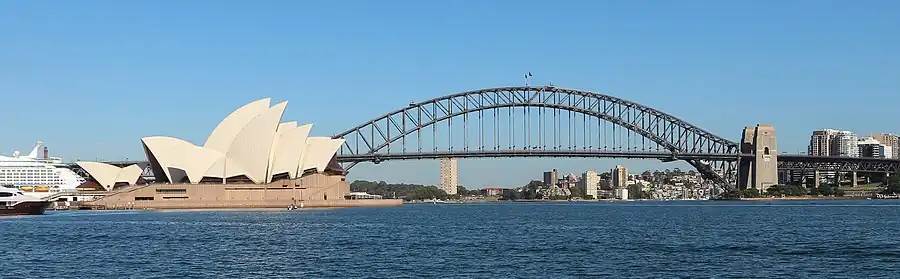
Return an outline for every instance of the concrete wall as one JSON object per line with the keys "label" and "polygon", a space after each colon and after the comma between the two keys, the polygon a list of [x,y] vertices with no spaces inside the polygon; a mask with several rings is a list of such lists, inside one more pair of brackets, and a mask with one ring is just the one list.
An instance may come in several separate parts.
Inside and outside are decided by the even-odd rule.
{"label": "concrete wall", "polygon": [[743,158],[739,161],[738,170],[738,189],[755,188],[764,193],[769,187],[778,183],[777,158],[778,157],[775,130],[772,125],[763,124],[759,124],[754,127],[748,126],[744,128],[741,144],[741,154],[754,154],[754,159]]}
{"label": "concrete wall", "polygon": [[754,180],[754,184],[760,192],[765,192],[769,187],[778,184],[777,161],[777,148],[775,130],[772,125],[760,124],[756,128],[754,145],[755,149],[755,158],[753,170]]}
{"label": "concrete wall", "polygon": [[302,202],[304,207],[339,207],[362,206],[390,206],[403,204],[401,200],[347,200],[343,198],[350,193],[349,184],[344,180],[344,176],[317,174],[311,174],[295,180],[282,180],[267,184],[154,184],[116,192],[90,203],[95,206],[103,206],[109,209],[191,209],[214,208],[285,208],[292,204],[299,206]]}

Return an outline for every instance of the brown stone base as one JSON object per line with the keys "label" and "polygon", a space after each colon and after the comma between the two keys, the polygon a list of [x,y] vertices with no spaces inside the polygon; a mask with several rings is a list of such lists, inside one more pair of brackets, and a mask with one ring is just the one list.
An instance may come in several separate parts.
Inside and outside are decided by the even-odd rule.
{"label": "brown stone base", "polygon": [[402,205],[402,200],[348,200],[349,185],[341,175],[312,174],[294,180],[283,180],[264,185],[250,184],[154,184],[124,189],[91,202],[85,202],[86,206],[114,209],[199,209],[252,208],[287,208],[292,205],[300,207],[329,207],[382,206],[391,206]]}

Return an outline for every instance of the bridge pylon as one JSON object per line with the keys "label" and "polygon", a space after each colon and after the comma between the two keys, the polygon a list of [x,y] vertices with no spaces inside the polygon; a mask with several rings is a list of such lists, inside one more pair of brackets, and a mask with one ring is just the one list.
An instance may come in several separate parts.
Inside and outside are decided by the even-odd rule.
{"label": "bridge pylon", "polygon": [[765,192],[769,187],[778,183],[777,156],[777,147],[774,126],[766,124],[758,124],[758,125],[744,127],[740,148],[741,155],[754,155],[752,156],[740,156],[738,171],[738,189],[756,188],[761,192]]}

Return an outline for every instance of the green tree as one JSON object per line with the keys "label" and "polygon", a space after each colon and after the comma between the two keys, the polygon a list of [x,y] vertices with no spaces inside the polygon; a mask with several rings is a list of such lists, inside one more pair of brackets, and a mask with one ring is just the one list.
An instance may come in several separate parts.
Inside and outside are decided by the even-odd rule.
{"label": "green tree", "polygon": [[790,196],[803,196],[808,194],[808,190],[804,186],[798,185],[789,185],[788,191]]}
{"label": "green tree", "polygon": [[834,193],[835,196],[839,197],[843,197],[845,195],[845,191],[844,190],[839,188],[835,188]]}
{"label": "green tree", "polygon": [[743,197],[752,198],[756,198],[760,197],[760,193],[758,189],[754,188],[748,188],[743,191]]}
{"label": "green tree", "polygon": [[830,196],[834,194],[835,192],[834,190],[835,186],[826,184],[823,184],[818,187],[818,193],[821,195],[826,196]]}
{"label": "green tree", "polygon": [[611,179],[612,176],[610,172],[606,172],[599,174],[600,179],[607,180],[607,179]]}
{"label": "green tree", "polygon": [[774,196],[779,197],[785,195],[787,195],[787,191],[783,185],[773,185],[766,189],[766,194],[770,196]]}
{"label": "green tree", "polygon": [[726,200],[738,200],[742,197],[743,193],[742,191],[735,189],[731,189],[720,195],[719,199]]}
{"label": "green tree", "polygon": [[584,190],[578,187],[572,187],[574,188],[570,188],[570,198],[585,198],[585,195]]}
{"label": "green tree", "polygon": [[515,189],[503,189],[501,193],[501,195],[500,199],[505,200],[516,200],[523,199],[523,197],[522,193]]}
{"label": "green tree", "polygon": [[886,194],[891,195],[896,194],[900,194],[900,175],[896,175],[891,176],[888,181],[888,185],[886,189],[882,191],[882,194]]}
{"label": "green tree", "polygon": [[647,180],[650,181],[652,179],[653,175],[649,170],[645,170],[641,175],[641,177],[643,180]]}
{"label": "green tree", "polygon": [[479,195],[480,191],[476,189],[477,190],[468,190],[466,187],[462,186],[457,186],[457,195],[460,195],[458,196],[463,197],[475,195]]}
{"label": "green tree", "polygon": [[809,189],[809,195],[814,196],[819,196],[820,194],[819,189],[820,191],[820,188],[814,187],[810,188]]}
{"label": "green tree", "polygon": [[642,199],[643,197],[643,193],[641,190],[641,185],[636,184],[632,184],[627,187],[628,193],[628,198],[631,199]]}
{"label": "green tree", "polygon": [[444,199],[449,197],[445,192],[434,186],[427,186],[415,184],[393,184],[382,181],[378,182],[360,180],[356,180],[350,184],[351,191],[358,192],[366,192],[372,194],[377,194],[382,195],[387,198],[396,196],[407,200],[427,199],[434,198]]}

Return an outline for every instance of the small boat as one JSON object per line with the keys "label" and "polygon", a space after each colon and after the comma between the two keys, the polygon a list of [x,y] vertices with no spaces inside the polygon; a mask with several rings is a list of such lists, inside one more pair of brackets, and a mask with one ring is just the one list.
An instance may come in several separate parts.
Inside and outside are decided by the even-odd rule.
{"label": "small boat", "polygon": [[12,188],[0,187],[0,216],[17,215],[42,215],[52,202],[45,200],[26,195],[21,190]]}

